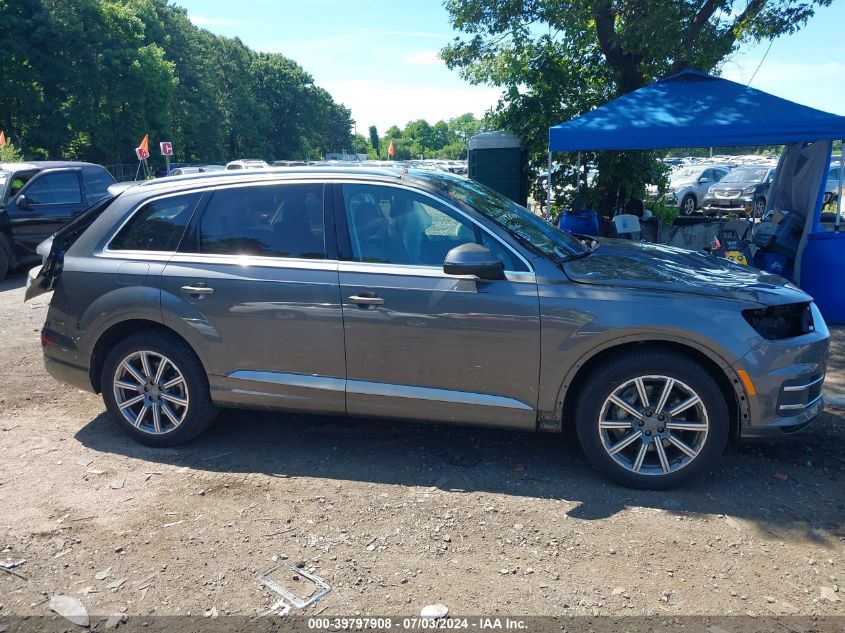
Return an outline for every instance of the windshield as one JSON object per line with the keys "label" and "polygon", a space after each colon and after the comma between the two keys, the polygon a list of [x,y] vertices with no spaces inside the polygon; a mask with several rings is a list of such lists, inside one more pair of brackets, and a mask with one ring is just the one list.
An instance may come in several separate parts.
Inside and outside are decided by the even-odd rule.
{"label": "windshield", "polygon": [[721,181],[723,183],[737,182],[746,183],[755,183],[762,182],[765,178],[768,172],[768,168],[762,167],[764,168],[738,168],[728,173]]}
{"label": "windshield", "polygon": [[458,177],[444,172],[418,172],[414,176],[434,184],[442,191],[472,207],[489,219],[503,228],[532,250],[558,262],[574,255],[579,255],[590,252],[578,239],[553,226],[506,197],[475,181]]}

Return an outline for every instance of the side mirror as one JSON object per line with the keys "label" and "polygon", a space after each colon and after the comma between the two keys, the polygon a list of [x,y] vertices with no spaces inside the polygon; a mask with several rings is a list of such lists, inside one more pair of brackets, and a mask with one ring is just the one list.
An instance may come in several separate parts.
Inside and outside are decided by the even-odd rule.
{"label": "side mirror", "polygon": [[697,181],[701,184],[705,184],[711,181],[706,177],[702,177]]}
{"label": "side mirror", "polygon": [[19,209],[26,210],[30,210],[32,207],[32,205],[25,195],[19,194],[15,200],[15,204]]}
{"label": "side mirror", "polygon": [[473,243],[467,243],[451,249],[446,256],[443,267],[445,273],[451,275],[474,275],[481,279],[490,280],[504,279],[504,265],[489,249],[481,245]]}

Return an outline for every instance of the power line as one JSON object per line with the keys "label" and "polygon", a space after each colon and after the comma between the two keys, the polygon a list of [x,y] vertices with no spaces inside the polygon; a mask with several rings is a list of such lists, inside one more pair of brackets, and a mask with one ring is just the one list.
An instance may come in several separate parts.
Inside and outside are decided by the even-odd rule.
{"label": "power line", "polygon": [[760,69],[771,49],[774,39],[775,38],[771,38],[768,47],[754,72],[746,85],[749,86],[756,76],[757,73]]}

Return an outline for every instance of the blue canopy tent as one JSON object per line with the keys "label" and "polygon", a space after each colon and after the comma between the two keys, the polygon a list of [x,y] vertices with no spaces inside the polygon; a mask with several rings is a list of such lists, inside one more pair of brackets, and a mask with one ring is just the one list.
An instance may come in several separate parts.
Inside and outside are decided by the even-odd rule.
{"label": "blue canopy tent", "polygon": [[[845,292],[828,281],[825,274],[845,268],[845,232],[839,232],[842,206],[841,192],[833,231],[824,231],[820,220],[833,140],[845,139],[845,117],[810,108],[737,83],[694,70],[685,70],[618,98],[592,111],[549,129],[549,174],[552,153],[558,151],[635,150],[650,149],[779,144],[786,144],[766,206],[786,212],[791,221],[782,226],[772,244],[774,251],[786,253],[790,258],[788,267],[772,270],[791,278],[814,297],[826,320],[836,323],[845,323]],[[844,152],[841,158],[839,193],[845,160]],[[551,181],[549,177],[549,200],[551,196]]]}

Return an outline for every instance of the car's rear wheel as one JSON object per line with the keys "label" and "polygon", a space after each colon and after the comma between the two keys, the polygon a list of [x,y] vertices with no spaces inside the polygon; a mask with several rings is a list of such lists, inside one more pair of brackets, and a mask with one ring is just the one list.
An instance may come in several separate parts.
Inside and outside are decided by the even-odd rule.
{"label": "car's rear wheel", "polygon": [[711,468],[723,450],[729,434],[728,405],[717,383],[707,370],[692,359],[674,352],[659,350],[625,355],[599,366],[588,377],[576,407],[576,422],[579,440],[585,453],[592,463],[614,480],[626,486],[647,489],[666,489],[677,485]]}
{"label": "car's rear wheel", "polygon": [[103,366],[101,381],[103,398],[110,413],[123,431],[141,443],[161,447],[180,445],[188,441],[206,429],[216,417],[216,410],[210,398],[207,376],[196,354],[182,341],[164,331],[148,330],[133,335],[116,345],[108,355]]}
{"label": "car's rear wheel", "polygon": [[681,205],[681,212],[686,216],[690,216],[694,214],[697,205],[695,197],[691,194],[687,194],[683,199]]}

